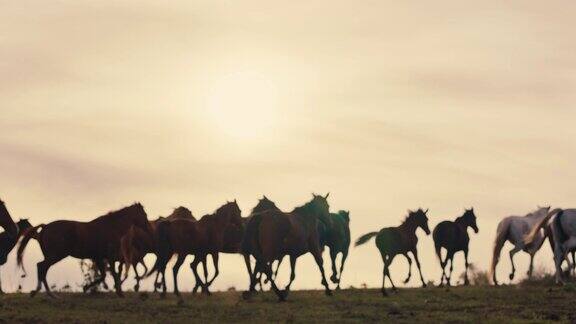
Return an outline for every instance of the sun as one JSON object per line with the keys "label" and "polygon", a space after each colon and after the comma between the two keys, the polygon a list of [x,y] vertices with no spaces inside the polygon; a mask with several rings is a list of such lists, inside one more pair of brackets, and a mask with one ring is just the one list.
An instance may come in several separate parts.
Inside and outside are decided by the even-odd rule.
{"label": "sun", "polygon": [[274,132],[277,115],[277,89],[271,79],[262,74],[252,71],[240,71],[226,74],[214,80],[209,89],[207,99],[207,109],[212,120],[221,134],[237,140],[251,140],[264,139],[271,136]]}

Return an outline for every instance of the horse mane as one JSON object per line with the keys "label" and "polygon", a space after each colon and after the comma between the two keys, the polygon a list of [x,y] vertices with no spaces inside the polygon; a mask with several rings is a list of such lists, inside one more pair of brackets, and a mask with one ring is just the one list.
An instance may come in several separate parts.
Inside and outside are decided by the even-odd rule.
{"label": "horse mane", "polygon": [[117,210],[111,211],[104,215],[98,217],[93,220],[94,221],[114,220],[123,217],[126,212],[131,209],[138,208],[143,208],[143,206],[138,202],[135,203],[129,206],[127,206]]}
{"label": "horse mane", "polygon": [[192,213],[188,208],[181,206],[179,206],[174,209],[171,215],[170,215],[165,218],[169,220],[174,219],[190,219],[195,220],[195,218]]}

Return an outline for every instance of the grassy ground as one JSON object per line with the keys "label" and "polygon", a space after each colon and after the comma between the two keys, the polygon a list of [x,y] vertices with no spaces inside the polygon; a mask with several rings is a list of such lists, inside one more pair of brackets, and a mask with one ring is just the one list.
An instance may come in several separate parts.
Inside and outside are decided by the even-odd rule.
{"label": "grassy ground", "polygon": [[186,294],[184,303],[180,303],[173,297],[162,300],[152,293],[137,294],[129,293],[122,299],[110,294],[85,295],[78,293],[60,293],[57,300],[50,299],[43,294],[32,299],[26,294],[12,294],[0,296],[0,322],[21,322],[30,323],[53,322],[109,322],[116,323],[137,322],[141,323],[156,322],[257,322],[373,322],[377,321],[400,322],[490,322],[576,322],[576,309],[574,305],[576,290],[572,285],[563,287],[521,286],[491,287],[487,286],[471,287],[411,289],[404,289],[387,297],[382,297],[377,290],[350,289],[337,292],[334,297],[325,297],[322,291],[294,291],[286,303],[278,303],[271,293],[260,294],[249,301],[243,301],[239,292],[223,292],[208,296]]}

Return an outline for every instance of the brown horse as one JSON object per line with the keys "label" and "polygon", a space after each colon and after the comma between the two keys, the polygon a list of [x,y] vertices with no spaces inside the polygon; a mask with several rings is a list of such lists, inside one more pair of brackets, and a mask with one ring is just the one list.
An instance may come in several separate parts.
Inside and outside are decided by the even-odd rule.
{"label": "brown horse", "polygon": [[[140,283],[148,271],[148,269],[144,261],[144,257],[150,253],[156,253],[157,250],[158,240],[156,233],[156,229],[159,223],[165,221],[172,221],[178,219],[187,219],[195,222],[196,220],[191,211],[185,207],[181,206],[174,209],[174,210],[168,217],[162,217],[150,222],[153,235],[150,235],[138,227],[132,226],[126,235],[121,238],[121,257],[122,261],[126,266],[126,272],[123,281],[127,278],[130,267],[132,267],[135,274],[136,283],[134,287],[134,291],[139,291]],[[160,272],[157,272],[154,286],[155,292],[159,284],[158,281]],[[137,268],[137,264],[141,264],[144,269],[144,274],[140,275]]]}
{"label": "brown horse", "polygon": [[422,274],[417,252],[417,245],[418,239],[415,232],[420,227],[425,231],[426,235],[431,234],[428,225],[427,211],[419,209],[415,212],[408,210],[409,214],[401,225],[397,227],[390,227],[384,228],[377,232],[368,233],[362,236],[356,241],[355,246],[361,245],[369,241],[372,237],[376,237],[376,245],[380,252],[384,265],[382,286],[381,291],[385,297],[387,294],[385,288],[385,280],[387,276],[392,284],[392,289],[396,292],[396,288],[391,278],[390,274],[389,267],[396,255],[401,254],[405,256],[408,261],[409,267],[409,274],[403,283],[407,283],[411,277],[411,268],[412,261],[408,253],[412,253],[416,262],[420,275],[422,286],[427,287]]}
{"label": "brown horse", "polygon": [[[146,232],[151,234],[151,229],[143,206],[139,202],[135,204],[99,217],[89,222],[83,222],[63,220],[55,221],[45,225],[41,224],[28,230],[18,248],[17,258],[18,264],[22,267],[23,252],[31,238],[38,240],[45,259],[37,264],[37,271],[38,281],[36,290],[32,291],[32,296],[39,292],[43,283],[48,295],[54,297],[45,278],[50,267],[66,257],[70,256],[81,259],[90,259],[94,261],[100,272],[100,278],[90,285],[96,285],[105,281],[106,271],[106,261],[117,260],[120,249],[120,240],[133,225],[140,228]],[[122,296],[120,275],[111,269],[114,278],[117,295]]]}
{"label": "brown horse", "polygon": [[18,228],[16,224],[15,224],[6,207],[4,202],[0,199],[0,227],[1,227],[10,235],[14,237],[17,236],[18,232]]}
{"label": "brown horse", "polygon": [[[0,233],[0,267],[6,263],[8,255],[16,245],[18,240],[23,234],[26,230],[32,227],[27,219],[22,219],[17,222],[18,231],[18,235],[14,236],[9,234],[8,232],[4,232]],[[2,286],[0,281],[0,294],[3,294]]]}
{"label": "brown horse", "polygon": [[[278,210],[267,210],[254,215],[248,223],[246,230],[242,248],[244,253],[250,253],[255,257],[256,261],[255,269],[251,274],[250,286],[248,291],[243,294],[246,299],[255,291],[257,272],[263,272],[271,283],[272,290],[276,293],[280,301],[286,300],[292,283],[295,278],[295,269],[297,257],[310,252],[313,256],[319,268],[326,295],[332,295],[326,279],[323,264],[321,247],[319,242],[318,223],[321,219],[327,219],[329,214],[329,206],[327,202],[328,193],[325,197],[314,195],[311,201],[300,207],[296,208],[288,214]],[[271,262],[279,260],[286,255],[290,256],[291,274],[289,283],[283,291],[278,288],[272,275]]]}
{"label": "brown horse", "polygon": [[[435,245],[435,250],[442,268],[442,274],[439,286],[443,285],[445,278],[447,286],[451,285],[450,281],[452,275],[454,254],[459,251],[463,251],[465,262],[465,273],[464,284],[469,285],[468,272],[468,248],[470,239],[467,230],[470,226],[476,234],[479,231],[476,222],[476,217],[473,209],[466,209],[463,215],[459,217],[454,221],[443,221],[436,226],[433,231],[433,238]],[[442,261],[441,250],[442,248],[446,249],[446,257]],[[450,260],[449,275],[446,275],[446,266]]]}
{"label": "brown horse", "polygon": [[[157,271],[164,271],[169,260],[175,254],[179,255],[173,267],[174,285],[174,293],[180,297],[177,277],[179,269],[189,254],[195,255],[193,263],[191,265],[196,281],[201,283],[203,292],[209,294],[208,288],[219,274],[218,259],[218,253],[224,248],[226,230],[231,226],[239,228],[243,226],[242,221],[241,212],[236,201],[229,202],[217,209],[215,213],[210,215],[206,215],[196,222],[185,219],[180,219],[169,222],[163,222],[159,223],[157,228],[158,242],[158,257],[154,266],[148,276]],[[215,274],[211,280],[204,282],[203,283],[197,272],[197,267],[201,260],[205,260],[208,253],[212,256],[215,266]],[[166,290],[165,282],[163,277],[164,282],[162,296],[165,296]]]}

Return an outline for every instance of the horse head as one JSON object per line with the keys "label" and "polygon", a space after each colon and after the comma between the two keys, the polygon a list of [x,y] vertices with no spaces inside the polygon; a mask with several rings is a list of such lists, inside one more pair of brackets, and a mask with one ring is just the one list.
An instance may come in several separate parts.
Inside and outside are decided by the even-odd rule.
{"label": "horse head", "polygon": [[258,204],[253,208],[252,213],[259,213],[268,210],[279,210],[279,209],[275,204],[274,202],[270,200],[264,195],[263,198],[259,199]]}
{"label": "horse head", "polygon": [[238,205],[236,200],[232,201],[233,202],[228,202],[216,210],[215,215],[217,219],[225,223],[228,223],[235,226],[243,226],[243,223],[241,215],[241,211]]}
{"label": "horse head", "polygon": [[4,202],[0,199],[0,227],[4,228],[4,229],[8,234],[12,236],[16,236],[18,233],[18,228],[17,226],[12,219],[6,207]]}
{"label": "horse head", "polygon": [[472,209],[466,209],[465,212],[462,217],[464,220],[466,225],[470,227],[474,230],[475,233],[478,233],[479,231],[476,220],[476,216],[474,212],[474,208],[470,208]]}
{"label": "horse head", "polygon": [[153,230],[151,225],[149,221],[143,205],[138,202],[129,207],[129,214],[131,218],[133,225],[141,229],[150,235],[153,235]]}
{"label": "horse head", "polygon": [[420,207],[417,211],[413,211],[409,210],[408,220],[410,220],[416,227],[420,227],[428,236],[430,232],[428,225],[428,221],[427,212],[430,210],[426,209],[425,211],[421,208]]}
{"label": "horse head", "polygon": [[313,215],[313,216],[319,218],[317,219],[327,225],[330,225],[332,221],[329,214],[329,205],[327,200],[329,193],[324,196],[320,195],[317,195],[313,193],[313,197],[311,201],[304,206],[309,206],[309,209]]}
{"label": "horse head", "polygon": [[31,223],[30,223],[28,219],[20,219],[17,223],[18,228],[20,233],[22,233],[28,229],[33,227]]}

